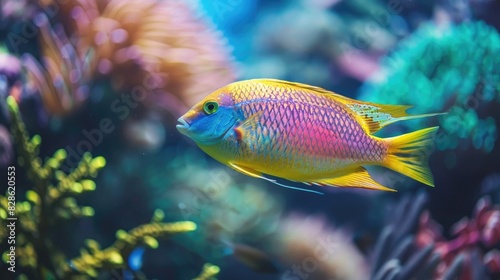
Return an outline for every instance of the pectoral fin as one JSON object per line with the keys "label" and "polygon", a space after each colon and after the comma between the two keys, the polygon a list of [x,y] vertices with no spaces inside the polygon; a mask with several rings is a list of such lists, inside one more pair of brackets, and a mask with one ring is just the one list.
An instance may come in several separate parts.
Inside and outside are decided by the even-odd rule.
{"label": "pectoral fin", "polygon": [[257,112],[242,122],[237,126],[234,129],[235,132],[238,140],[241,141],[249,134],[249,131],[256,131],[256,128],[261,117],[263,113],[261,112]]}
{"label": "pectoral fin", "polygon": [[309,182],[307,183],[323,186],[332,186],[350,188],[363,188],[367,189],[376,190],[396,192],[396,190],[385,187],[373,180],[365,168],[360,167],[347,174],[336,177],[317,180]]}

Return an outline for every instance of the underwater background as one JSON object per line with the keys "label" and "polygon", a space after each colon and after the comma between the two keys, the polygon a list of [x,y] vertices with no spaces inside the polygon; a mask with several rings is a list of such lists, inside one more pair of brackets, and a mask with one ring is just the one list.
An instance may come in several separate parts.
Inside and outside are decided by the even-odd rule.
{"label": "underwater background", "polygon": [[[0,0],[0,169],[2,184],[0,199],[0,249],[2,253],[0,279],[291,279],[335,280],[360,279],[500,279],[500,34],[500,0],[365,0],[188,0]],[[314,188],[325,196],[282,188],[265,181],[244,176],[210,158],[174,128],[178,117],[213,90],[235,81],[253,78],[274,78],[314,85],[360,100],[380,103],[416,105],[412,113],[449,112],[442,116],[397,123],[380,131],[377,136],[392,136],[435,125],[441,126],[430,152],[430,165],[436,181],[434,189],[381,167],[369,169],[375,180],[399,192],[393,193],[364,190]]]}

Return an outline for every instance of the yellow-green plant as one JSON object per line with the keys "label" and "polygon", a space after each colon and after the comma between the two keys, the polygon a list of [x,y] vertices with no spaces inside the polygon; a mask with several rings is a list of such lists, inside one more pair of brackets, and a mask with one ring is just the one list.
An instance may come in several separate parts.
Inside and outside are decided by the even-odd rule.
{"label": "yellow-green plant", "polygon": [[[196,230],[196,224],[189,221],[166,223],[161,222],[164,216],[163,211],[157,209],[150,223],[138,226],[129,231],[118,230],[116,234],[117,239],[110,247],[103,249],[97,241],[90,239],[86,240],[86,248],[82,249],[79,257],[69,261],[67,256],[55,245],[52,233],[63,220],[71,220],[82,217],[90,217],[94,215],[93,207],[78,205],[75,197],[83,193],[95,190],[97,184],[92,180],[107,163],[103,157],[93,157],[88,153],[84,154],[81,160],[74,170],[67,174],[60,169],[62,163],[66,157],[66,151],[62,149],[56,151],[53,156],[43,160],[39,156],[39,149],[41,142],[41,138],[38,134],[30,138],[20,115],[19,109],[14,98],[9,97],[7,101],[11,119],[11,132],[17,147],[18,155],[18,163],[24,170],[33,187],[25,192],[26,200],[16,199],[15,211],[16,223],[16,241],[15,245],[16,265],[21,267],[22,274],[18,274],[20,279],[85,279],[97,277],[101,271],[116,269],[127,269],[129,264],[125,261],[136,246],[158,247],[158,238],[164,238],[179,233]],[[8,218],[13,216],[9,209],[8,196],[0,195],[0,215],[3,224]],[[205,267],[199,279],[212,279],[218,272],[218,267],[210,265]],[[0,229],[0,239],[3,243],[8,236],[5,224]],[[3,261],[7,263],[9,250],[3,253]],[[17,268],[16,273],[21,269]]]}
{"label": "yellow-green plant", "polygon": [[221,269],[217,266],[208,263],[204,265],[203,268],[202,272],[196,277],[192,279],[194,280],[217,280],[213,277],[217,276],[220,270]]}
{"label": "yellow-green plant", "polygon": [[[21,118],[17,104],[13,97],[9,97],[7,101],[10,114],[12,120],[11,131],[17,147],[18,155],[18,164],[25,169],[27,177],[33,184],[33,188],[25,192],[25,201],[17,199],[15,213],[18,222],[16,228],[16,257],[19,265],[27,269],[28,274],[34,275],[41,280],[50,277],[60,276],[67,265],[66,258],[63,253],[56,249],[50,235],[50,231],[55,228],[61,220],[93,216],[94,212],[93,208],[86,206],[79,206],[74,197],[78,195],[95,189],[95,182],[89,178],[95,178],[99,170],[104,167],[106,163],[103,157],[92,157],[89,153],[85,154],[78,165],[71,173],[67,174],[59,169],[66,156],[66,151],[62,149],[56,151],[53,156],[43,161],[39,156],[39,149],[41,142],[41,138],[38,134],[29,139],[24,123]],[[8,200],[6,196],[0,196],[0,216],[6,217],[8,212]],[[3,256],[4,261],[8,260],[6,251]]]}

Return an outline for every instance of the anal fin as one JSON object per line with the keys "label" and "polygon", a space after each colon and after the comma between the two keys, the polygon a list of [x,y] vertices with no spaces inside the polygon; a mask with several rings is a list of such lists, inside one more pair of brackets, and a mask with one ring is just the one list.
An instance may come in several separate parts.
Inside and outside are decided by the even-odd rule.
{"label": "anal fin", "polygon": [[312,181],[306,183],[310,183],[322,186],[332,186],[348,188],[362,188],[374,190],[387,191],[396,192],[396,190],[385,187],[373,180],[370,175],[364,167],[360,167],[355,169],[351,172],[337,177],[321,179]]}
{"label": "anal fin", "polygon": [[235,163],[231,162],[228,163],[230,167],[239,172],[248,176],[258,178],[264,178],[261,173],[253,169],[239,165]]}
{"label": "anal fin", "polygon": [[301,191],[319,194],[323,196],[323,193],[317,191],[306,189],[291,186],[285,185],[280,183],[275,180],[265,177],[262,173],[251,168],[242,166],[237,164],[233,162],[229,162],[228,165],[235,170],[239,172],[248,176],[249,176],[262,179],[282,187]]}

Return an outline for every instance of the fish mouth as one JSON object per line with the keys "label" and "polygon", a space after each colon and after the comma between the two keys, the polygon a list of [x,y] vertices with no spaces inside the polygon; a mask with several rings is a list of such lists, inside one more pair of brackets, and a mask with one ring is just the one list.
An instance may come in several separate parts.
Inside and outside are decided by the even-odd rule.
{"label": "fish mouth", "polygon": [[185,135],[187,135],[189,128],[190,127],[188,122],[184,119],[181,116],[177,121],[181,124],[176,125],[177,130],[181,133]]}

